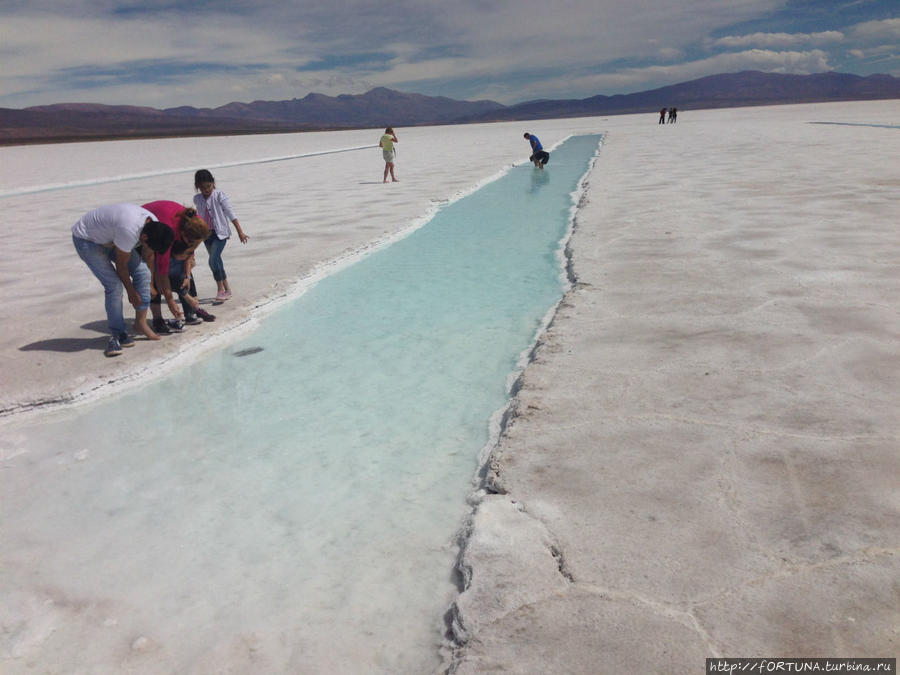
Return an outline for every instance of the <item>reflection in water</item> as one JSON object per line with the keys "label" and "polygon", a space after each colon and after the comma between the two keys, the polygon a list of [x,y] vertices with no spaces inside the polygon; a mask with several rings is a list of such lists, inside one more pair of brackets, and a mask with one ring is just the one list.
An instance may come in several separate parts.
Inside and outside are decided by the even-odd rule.
{"label": "reflection in water", "polygon": [[536,168],[532,171],[531,182],[529,192],[533,193],[549,183],[550,177],[550,171],[547,169],[541,170]]}

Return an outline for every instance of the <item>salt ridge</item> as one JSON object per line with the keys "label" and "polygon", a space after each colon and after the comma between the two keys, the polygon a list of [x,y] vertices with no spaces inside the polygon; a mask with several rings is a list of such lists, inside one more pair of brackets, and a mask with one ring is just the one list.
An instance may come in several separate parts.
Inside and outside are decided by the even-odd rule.
{"label": "salt ridge", "polygon": [[[170,175],[185,173],[193,173],[196,168],[176,168],[157,171],[146,172],[79,181],[33,186],[0,193],[0,198],[19,196],[44,192],[68,189]],[[221,168],[286,161],[310,157],[370,149],[376,147],[370,145],[309,152],[290,155],[211,164],[208,168]]]}

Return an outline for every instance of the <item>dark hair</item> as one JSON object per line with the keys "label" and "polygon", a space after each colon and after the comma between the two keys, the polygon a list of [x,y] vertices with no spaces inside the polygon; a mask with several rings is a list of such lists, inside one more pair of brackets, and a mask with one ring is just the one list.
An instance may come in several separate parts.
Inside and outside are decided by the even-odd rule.
{"label": "dark hair", "polygon": [[188,245],[185,241],[179,240],[175,240],[171,248],[171,255],[177,255],[184,254],[188,249]]}
{"label": "dark hair", "polygon": [[168,250],[174,240],[174,233],[172,229],[165,224],[155,221],[151,221],[144,225],[141,234],[147,236],[146,244],[156,253],[162,253]]}
{"label": "dark hair", "polygon": [[215,179],[209,170],[203,169],[196,171],[194,179],[195,188],[199,189],[202,183],[215,183]]}
{"label": "dark hair", "polygon": [[209,234],[209,227],[205,221],[199,217],[195,209],[191,208],[187,208],[175,215],[179,222],[179,230],[182,237],[190,244],[197,243],[206,239]]}
{"label": "dark hair", "polygon": [[530,137],[530,133],[526,132],[524,134],[524,138],[528,138]]}

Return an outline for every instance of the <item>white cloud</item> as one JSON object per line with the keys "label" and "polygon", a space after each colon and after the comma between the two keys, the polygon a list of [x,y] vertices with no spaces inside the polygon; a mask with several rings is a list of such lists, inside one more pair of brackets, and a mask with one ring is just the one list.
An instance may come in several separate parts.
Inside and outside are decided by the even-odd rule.
{"label": "white cloud", "polygon": [[900,18],[859,23],[841,31],[829,31],[810,33],[765,33],[759,32],[745,35],[727,36],[705,41],[708,48],[738,48],[757,47],[771,49],[803,47],[809,45],[825,46],[845,41],[872,44],[889,42],[895,44],[900,41]]}
{"label": "white cloud", "polygon": [[538,68],[568,64],[593,64],[622,59],[659,59],[661,49],[668,55],[683,49],[717,28],[757,16],[783,4],[783,0],[748,0],[738,3],[716,0],[657,0],[636,5],[615,0],[558,0],[554,3],[543,0],[494,0],[488,12],[459,9],[442,15],[442,29],[458,31],[460,42],[466,46],[467,55],[484,60],[512,60],[523,68]]}
{"label": "white cloud", "polygon": [[842,41],[845,37],[841,31],[826,31],[814,33],[763,33],[759,32],[740,36],[728,36],[708,41],[708,47],[734,48],[759,47],[772,49],[798,47],[808,45],[820,45]]}
{"label": "white cloud", "polygon": [[894,44],[889,45],[882,45],[875,47],[860,49],[852,49],[847,53],[856,58],[869,58],[891,56],[898,52],[898,46]]}
{"label": "white cloud", "polygon": [[[615,72],[584,76],[568,81],[563,85],[574,91],[615,91],[624,93],[638,91],[655,86],[660,82],[674,83],[725,72],[736,72],[746,70],[758,70],[766,72],[808,74],[832,70],[826,53],[820,50],[802,52],[790,51],[775,51],[754,49],[741,52],[719,54],[709,58],[677,64],[621,69]],[[536,98],[566,95],[559,82],[551,80],[533,84],[538,93]]]}
{"label": "white cloud", "polygon": [[857,24],[850,29],[850,35],[854,40],[871,43],[878,42],[892,42],[895,44],[900,41],[900,18],[895,18],[878,21],[871,21]]}
{"label": "white cloud", "polygon": [[[129,102],[160,107],[179,105],[216,106],[235,100],[293,98],[315,91],[327,94],[358,93],[377,85],[413,90],[420,84],[446,86],[447,95],[470,98],[490,97],[507,103],[558,94],[582,97],[601,91],[624,91],[730,70],[753,69],[789,72],[815,72],[829,69],[827,56],[813,47],[840,44],[844,34],[836,31],[806,34],[764,33],[718,39],[708,45],[736,51],[686,63],[677,63],[709,34],[743,21],[762,18],[787,4],[785,0],[656,0],[636,6],[616,0],[458,0],[452,4],[441,0],[343,0],[342,4],[287,3],[276,0],[242,0],[239,11],[230,14],[225,0],[213,11],[183,2],[166,3],[168,10],[153,10],[154,3],[131,3],[124,14],[92,14],[91,8],[121,6],[123,0],[28,0],[19,13],[0,6],[1,105],[27,105],[65,100],[86,100],[109,103]],[[897,27],[889,21],[860,24],[852,29],[860,35],[888,35]],[[629,61],[659,64],[586,76],[608,64]],[[145,69],[147,83],[123,76],[134,61],[159,67]],[[62,82],[59,75],[81,68],[92,86],[79,90],[77,81]],[[319,62],[343,65],[297,71]],[[190,67],[199,64],[212,64],[206,71]],[[166,61],[184,67],[166,70]]]}
{"label": "white cloud", "polygon": [[[96,84],[102,84],[103,80],[118,81],[114,73],[136,63],[185,64],[186,75],[180,76],[176,72],[163,81],[162,87],[185,80],[202,80],[204,75],[191,74],[191,66],[203,64],[250,66],[260,64],[263,69],[276,69],[301,65],[314,59],[312,54],[301,55],[291,52],[297,44],[292,40],[280,39],[262,27],[244,25],[236,18],[213,16],[201,23],[174,26],[170,21],[143,18],[122,20],[94,18],[63,18],[46,14],[29,14],[10,17],[0,20],[0,42],[2,46],[3,76],[0,80],[0,95],[6,96],[41,85],[54,87],[53,95],[67,88],[63,80],[68,72],[72,77],[97,71]],[[110,89],[92,88],[76,97],[81,101],[89,94],[94,101],[110,102],[111,94],[119,89],[116,85]],[[147,92],[140,99],[157,99],[158,95]]]}
{"label": "white cloud", "polygon": [[171,80],[164,86],[149,86],[138,83],[123,83],[112,81],[101,89],[87,91],[63,86],[54,90],[52,102],[86,102],[112,104],[122,104],[166,108],[187,105],[198,107],[216,107],[231,102],[248,102],[256,100],[285,100],[302,97],[312,91],[329,95],[364,93],[379,84],[362,78],[337,75],[329,71],[299,73],[289,70],[281,72],[264,71],[236,77],[227,73],[215,73],[200,77],[190,75]]}
{"label": "white cloud", "polygon": [[[668,63],[682,57],[685,48],[717,26],[753,16],[781,3],[771,0],[746,1],[739,6],[719,0],[663,0],[635,9],[632,5],[612,0],[589,2],[582,0],[559,0],[554,3],[532,0],[492,2],[485,11],[466,11],[462,5],[454,5],[454,11],[440,15],[438,33],[454,35],[462,46],[461,55],[422,60],[415,54],[399,54],[387,71],[367,73],[368,79],[386,86],[407,87],[444,80],[467,81],[495,80],[466,95],[470,98],[493,98],[507,103],[540,96],[545,87],[523,87],[519,73],[554,71],[552,90],[564,90],[575,78],[574,73],[622,59],[661,60]],[[514,83],[504,84],[503,77],[514,78]]]}
{"label": "white cloud", "polygon": [[661,48],[658,52],[659,57],[665,60],[669,61],[673,61],[678,59],[683,56],[683,51],[679,49],[669,48]]}
{"label": "white cloud", "polygon": [[200,63],[220,62],[229,63],[303,63],[303,57],[289,56],[286,51],[296,47],[296,41],[281,39],[263,27],[256,27],[233,17],[213,16],[199,23],[174,26],[170,21],[147,19],[118,20],[98,18],[64,18],[45,16],[20,16],[4,19],[0,25],[0,40],[7,58],[13,58],[14,67],[30,72],[87,65],[104,66],[129,61],[152,60],[177,60]]}

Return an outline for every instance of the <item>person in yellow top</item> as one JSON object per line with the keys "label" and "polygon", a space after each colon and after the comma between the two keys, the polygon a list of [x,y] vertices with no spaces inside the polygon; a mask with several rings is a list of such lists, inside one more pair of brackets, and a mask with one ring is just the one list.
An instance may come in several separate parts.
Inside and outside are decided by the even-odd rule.
{"label": "person in yellow top", "polygon": [[394,160],[395,156],[394,143],[399,142],[395,133],[392,127],[387,127],[380,140],[379,144],[382,149],[383,157],[385,162],[385,166],[383,182],[386,183],[389,172],[393,182],[397,182],[394,172]]}

